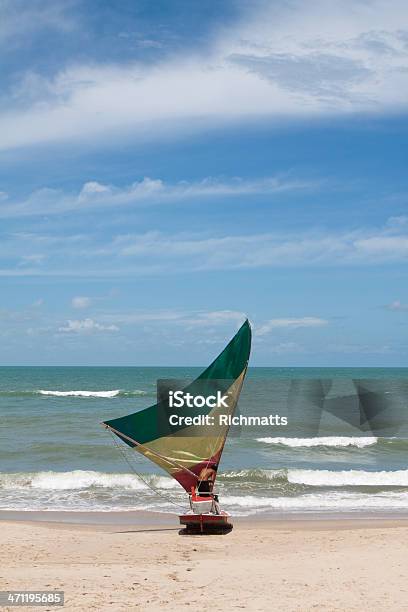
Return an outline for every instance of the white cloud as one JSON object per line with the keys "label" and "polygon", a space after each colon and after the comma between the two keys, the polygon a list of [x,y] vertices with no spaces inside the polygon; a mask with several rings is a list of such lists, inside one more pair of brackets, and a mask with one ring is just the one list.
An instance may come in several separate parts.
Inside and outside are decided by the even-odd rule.
{"label": "white cloud", "polygon": [[80,309],[88,308],[91,304],[93,300],[89,297],[83,296],[74,296],[76,297],[72,298],[71,304],[73,308]]}
{"label": "white cloud", "polygon": [[282,342],[284,343],[273,344],[269,344],[268,349],[268,353],[279,354],[297,354],[306,352],[304,347],[297,343],[291,342]]}
{"label": "white cloud", "polygon": [[72,140],[88,141],[92,138],[136,135],[138,139],[162,137],[173,131],[182,132],[257,118],[277,120],[357,112],[405,112],[408,98],[408,53],[407,36],[408,6],[405,0],[316,0],[310,2],[296,1],[288,3],[253,3],[252,15],[246,11],[242,21],[223,31],[204,52],[165,60],[161,64],[93,65],[72,65],[50,78],[33,74],[24,76],[18,92],[0,115],[1,149],[7,149],[39,143]]}
{"label": "white cloud", "polygon": [[[363,228],[352,231],[311,231],[237,234],[171,233],[152,231],[139,234],[123,234],[107,239],[96,232],[89,235],[39,235],[25,233],[12,235],[0,247],[0,276],[61,276],[107,278],[145,276],[158,276],[212,270],[229,270],[296,267],[373,266],[381,264],[405,264],[408,259],[408,235],[406,226],[385,224],[381,228]],[[40,247],[46,257],[42,266],[32,265],[21,266],[21,252],[33,251]],[[10,267],[10,256],[15,257],[15,267]],[[1,267],[2,260],[7,263]]]}
{"label": "white cloud", "polygon": [[395,311],[408,311],[408,304],[401,303],[401,301],[399,300],[395,300],[390,304],[386,307],[390,310]]}
{"label": "white cloud", "polygon": [[330,53],[313,52],[296,55],[285,53],[271,53],[267,55],[241,54],[234,54],[229,57],[231,61],[264,78],[273,83],[278,83],[281,88],[294,93],[318,96],[324,99],[342,101],[350,99],[350,90],[357,84],[372,77],[373,73],[362,62]]}
{"label": "white cloud", "polygon": [[84,184],[79,195],[79,200],[81,197],[85,198],[90,195],[97,194],[106,194],[111,192],[110,187],[97,182],[98,181],[90,181]]}
{"label": "white cloud", "polygon": [[[100,313],[98,323],[89,318],[84,320],[69,320],[65,326],[59,328],[59,332],[78,334],[102,331],[118,331],[118,326],[136,327],[143,330],[147,333],[162,333],[165,328],[171,334],[173,329],[181,328],[184,333],[203,333],[199,330],[205,330],[205,335],[202,339],[203,342],[214,343],[218,342],[218,330],[234,330],[241,326],[247,316],[243,311],[227,310],[200,311],[158,310],[105,313]],[[256,337],[261,341],[271,332],[275,330],[296,330],[304,328],[313,328],[324,327],[328,325],[328,320],[316,317],[301,317],[297,318],[277,318],[259,322],[257,325],[253,325]],[[303,352],[304,348],[296,343],[290,341],[273,344],[269,351],[276,353],[294,353]],[[183,342],[179,338],[178,343]]]}
{"label": "white cloud", "polygon": [[20,266],[21,265],[23,266],[28,265],[33,265],[31,264],[37,265],[41,264],[46,258],[47,257],[43,254],[32,254],[28,255],[25,255],[21,256]]}
{"label": "white cloud", "polygon": [[304,317],[300,318],[279,318],[271,319],[259,327],[255,329],[255,334],[258,336],[263,336],[271,332],[276,329],[288,329],[311,328],[326,326],[329,322],[325,319],[314,317]]}
{"label": "white cloud", "polygon": [[116,325],[106,325],[95,322],[93,319],[87,318],[83,320],[68,320],[66,325],[59,327],[58,331],[62,333],[75,334],[91,334],[97,332],[115,332],[120,330]]}
{"label": "white cloud", "polygon": [[176,260],[183,269],[197,270],[214,269],[227,269],[321,265],[350,265],[354,264],[373,265],[380,263],[404,261],[408,258],[408,236],[403,228],[392,228],[386,227],[378,229],[363,229],[350,232],[309,232],[278,234],[271,233],[213,237],[187,236],[182,234],[170,236],[156,232],[150,232],[136,236],[126,235],[117,237],[111,245],[112,252],[136,261],[148,256],[151,266],[155,261],[155,254],[160,250],[166,254],[166,261],[162,264],[172,266]]}
{"label": "white cloud", "polygon": [[46,0],[32,0],[28,3],[24,0],[0,0],[0,44],[6,44],[13,47],[18,46],[21,41],[26,41],[27,37],[36,32],[47,29],[51,29],[59,31],[71,31],[75,26],[75,21],[72,15],[68,15],[67,11],[72,3],[68,2],[63,3]]}
{"label": "white cloud", "polygon": [[126,327],[128,334],[132,328],[137,329],[139,333],[148,335],[150,340],[154,337],[165,338],[167,342],[170,338],[174,346],[182,346],[186,341],[185,337],[194,337],[197,343],[216,344],[224,338],[224,334],[233,333],[245,321],[245,315],[241,312],[230,310],[209,311],[199,310],[195,311],[163,310],[150,310],[146,311],[118,312],[100,312],[97,321],[91,318],[75,320],[70,319],[63,325],[57,327],[57,334],[70,335],[92,335],[100,333],[110,333],[117,332]]}
{"label": "white cloud", "polygon": [[[0,309],[0,320],[3,321],[20,323],[34,320],[38,318],[38,313],[32,308],[27,308],[20,310],[16,310]],[[35,307],[36,303],[31,305]]]}
{"label": "white cloud", "polygon": [[200,198],[235,197],[257,195],[268,195],[317,189],[321,183],[317,181],[308,181],[285,177],[272,176],[259,179],[246,180],[241,178],[225,179],[217,179],[209,177],[197,182],[182,181],[173,184],[147,177],[128,186],[122,188],[105,185],[95,181],[90,181],[84,184],[78,193],[70,194],[55,189],[43,188],[34,192],[23,201],[17,202],[8,201],[0,210],[0,217],[13,217],[45,214],[50,215],[70,211],[82,211],[90,208],[115,206],[155,204],[185,200],[195,200]]}
{"label": "white cloud", "polygon": [[381,256],[382,260],[395,260],[396,257],[400,257],[404,258],[408,257],[408,236],[391,236],[382,235],[378,236],[370,236],[366,238],[357,239],[354,244],[356,251],[368,257],[371,255],[374,257]]}
{"label": "white cloud", "polygon": [[133,324],[169,323],[192,327],[201,327],[223,325],[230,323],[241,324],[245,321],[246,316],[243,312],[231,310],[205,311],[190,311],[165,310],[161,311],[138,311],[130,313],[126,313],[106,314],[101,316],[104,322],[133,325]]}
{"label": "white cloud", "polygon": [[199,312],[189,318],[189,324],[193,326],[198,326],[215,325],[228,323],[232,322],[240,325],[245,321],[246,316],[243,312],[230,310],[224,310],[220,311]]}
{"label": "white cloud", "polygon": [[230,59],[285,91],[291,100],[296,95],[299,103],[305,103],[310,107],[319,106],[321,111],[346,112],[357,110],[373,110],[382,111],[406,104],[408,89],[407,70],[408,52],[406,41],[406,29],[408,8],[404,0],[344,0],[315,0],[305,3],[300,0],[294,2],[268,6],[243,24],[240,41],[230,35]]}
{"label": "white cloud", "polygon": [[402,216],[393,216],[389,218],[386,225],[392,228],[408,228],[408,216]]}

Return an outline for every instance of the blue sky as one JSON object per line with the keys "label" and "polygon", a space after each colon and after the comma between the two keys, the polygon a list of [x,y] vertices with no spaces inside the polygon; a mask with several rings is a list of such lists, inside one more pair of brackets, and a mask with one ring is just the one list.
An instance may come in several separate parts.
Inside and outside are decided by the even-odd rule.
{"label": "blue sky", "polygon": [[40,0],[0,0],[0,229],[0,364],[171,365],[204,365],[218,352],[247,314],[254,326],[253,365],[273,366],[407,366],[408,291],[407,286],[408,232],[407,192],[408,8],[402,0],[205,2]]}

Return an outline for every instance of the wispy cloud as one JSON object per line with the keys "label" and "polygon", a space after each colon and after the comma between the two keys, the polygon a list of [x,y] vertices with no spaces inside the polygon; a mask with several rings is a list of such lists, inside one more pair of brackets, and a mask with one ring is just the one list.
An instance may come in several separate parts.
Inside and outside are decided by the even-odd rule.
{"label": "wispy cloud", "polygon": [[297,343],[293,342],[283,342],[275,344],[271,342],[268,347],[268,353],[280,355],[291,354],[298,354],[307,352],[305,348]]}
{"label": "wispy cloud", "polygon": [[201,334],[205,329],[205,338],[210,343],[217,342],[217,332],[221,333],[220,340],[228,333],[232,333],[244,322],[246,315],[242,312],[231,310],[181,310],[175,309],[159,310],[106,311],[99,309],[95,310],[91,302],[87,307],[93,308],[92,316],[81,319],[67,319],[64,323],[56,313],[47,311],[44,307],[44,303],[41,299],[22,310],[0,310],[0,335],[48,335],[52,337],[69,337],[90,336],[117,333],[124,329],[124,336],[135,331],[140,334],[144,335],[152,333],[165,339],[169,342],[182,342],[182,335],[186,334],[200,341],[205,341]]}
{"label": "wispy cloud", "polygon": [[210,177],[194,182],[182,181],[171,184],[158,179],[145,178],[126,187],[117,187],[113,185],[106,185],[96,181],[89,181],[84,184],[77,193],[66,193],[58,189],[43,188],[34,192],[23,201],[14,201],[10,199],[0,207],[0,217],[6,218],[22,216],[49,215],[72,211],[79,213],[95,208],[144,205],[170,202],[196,200],[202,198],[213,198],[222,197],[227,198],[257,195],[268,195],[281,194],[286,192],[307,191],[315,190],[319,188],[321,181],[303,180],[287,177],[272,176],[252,180],[243,178],[219,179]]}
{"label": "wispy cloud", "polygon": [[239,311],[229,310],[205,311],[199,311],[157,310],[159,311],[139,311],[128,313],[116,313],[112,314],[106,313],[101,315],[103,322],[126,325],[153,324],[174,324],[189,328],[221,326],[228,324],[232,324],[239,325],[243,323],[246,317],[245,313]]}
{"label": "wispy cloud", "polygon": [[20,265],[24,266],[29,265],[33,265],[31,264],[37,265],[41,264],[46,258],[47,257],[43,254],[32,254],[28,255],[23,255],[21,258]]}
{"label": "wispy cloud", "polygon": [[72,307],[76,309],[83,309],[88,308],[92,304],[92,300],[90,297],[84,296],[76,296],[72,298],[71,303]]}
{"label": "wispy cloud", "polygon": [[[106,278],[144,276],[154,276],[215,270],[236,270],[268,268],[347,266],[367,266],[403,263],[408,260],[408,234],[405,225],[390,225],[386,223],[383,227],[334,232],[312,231],[210,235],[195,233],[168,233],[153,231],[136,234],[120,234],[107,239],[105,234],[99,236],[97,232],[89,235],[54,235],[16,234],[9,238],[8,250],[3,253],[0,247],[0,276],[65,276]],[[21,266],[21,256],[27,252],[32,253],[40,244],[44,258],[40,266],[35,262]]]}
{"label": "wispy cloud", "polygon": [[302,317],[300,318],[277,318],[269,320],[256,329],[255,333],[259,336],[263,336],[277,329],[288,329],[311,328],[320,327],[328,325],[328,320],[316,317]]}
{"label": "wispy cloud", "polygon": [[[307,3],[297,0],[290,3],[254,3],[251,15],[247,10],[244,19],[212,39],[211,46],[204,52],[190,53],[189,59],[173,56],[158,63],[106,63],[87,65],[72,64],[51,76],[33,73],[24,74],[14,92],[5,92],[0,117],[1,149],[71,140],[83,141],[134,134],[139,139],[160,137],[170,132],[197,129],[256,118],[272,119],[308,117],[355,112],[384,112],[405,111],[408,97],[408,62],[407,29],[403,29],[408,17],[408,7],[404,0],[315,1]],[[144,39],[144,46],[156,46],[156,40]]]}
{"label": "wispy cloud", "polygon": [[360,61],[339,55],[322,52],[313,52],[300,54],[280,53],[271,53],[267,55],[238,54],[232,54],[229,59],[236,64],[266,79],[270,82],[289,92],[307,95],[333,101],[337,99],[343,101],[352,99],[354,86],[369,80],[373,76],[373,72]]}
{"label": "wispy cloud", "polygon": [[68,15],[68,10],[73,6],[73,1],[58,2],[46,0],[32,0],[28,3],[23,0],[0,0],[0,44],[6,44],[12,47],[20,44],[29,36],[36,32],[41,32],[47,29],[51,29],[59,31],[70,31],[77,25],[72,13]]}
{"label": "wispy cloud", "polygon": [[387,305],[387,309],[393,311],[408,311],[408,304],[405,304],[400,301],[401,300],[396,300],[391,303],[392,304]]}
{"label": "wispy cloud", "polygon": [[90,318],[87,318],[82,320],[68,320],[66,325],[61,326],[57,329],[60,333],[69,334],[91,334],[101,332],[116,332],[120,329],[115,325],[105,325],[97,322]]}
{"label": "wispy cloud", "polygon": [[[127,235],[117,237],[111,246],[117,254],[136,261],[140,258],[156,252],[158,245],[166,254],[166,258],[169,262],[177,260],[184,261],[189,270],[226,269],[320,265],[351,265],[355,264],[372,265],[382,263],[404,261],[408,258],[408,234],[404,231],[386,227],[378,229],[364,229],[347,232],[312,232],[241,235],[213,237],[207,237],[178,235],[170,237],[156,232],[152,232],[137,236]],[[150,265],[154,260],[154,256],[149,258]]]}
{"label": "wispy cloud", "polygon": [[[66,324],[58,327],[58,332],[66,334],[91,334],[101,332],[116,332],[122,329],[147,329],[169,333],[182,329],[184,333],[200,333],[205,330],[207,340],[213,342],[217,341],[214,335],[217,331],[230,330],[231,333],[241,325],[247,317],[246,313],[240,311],[230,310],[172,310],[158,310],[123,312],[99,312],[97,321],[91,318],[80,320],[68,320]],[[256,337],[263,337],[276,330],[283,332],[307,328],[324,327],[328,325],[328,320],[322,318],[305,316],[297,318],[276,318],[252,323]],[[304,350],[294,342],[280,342],[273,345],[273,352],[298,352]]]}

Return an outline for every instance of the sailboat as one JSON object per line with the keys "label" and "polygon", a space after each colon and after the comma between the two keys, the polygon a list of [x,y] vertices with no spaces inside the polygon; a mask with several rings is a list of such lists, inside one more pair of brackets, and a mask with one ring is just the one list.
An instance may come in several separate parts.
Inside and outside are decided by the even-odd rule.
{"label": "sailboat", "polygon": [[[190,419],[179,419],[169,418],[176,410],[170,406],[169,396],[162,398],[154,405],[135,413],[103,422],[102,425],[133,449],[141,454],[164,470],[181,485],[189,496],[190,510],[178,517],[186,533],[228,532],[232,529],[229,514],[221,510],[215,488],[217,472],[230,427],[231,419],[235,411],[247,370],[251,345],[251,327],[247,319],[220,354],[197,378],[182,389],[184,396],[207,398],[222,397],[219,402],[206,402],[200,408],[195,405],[177,412]],[[205,424],[185,424],[198,422],[194,417]]]}

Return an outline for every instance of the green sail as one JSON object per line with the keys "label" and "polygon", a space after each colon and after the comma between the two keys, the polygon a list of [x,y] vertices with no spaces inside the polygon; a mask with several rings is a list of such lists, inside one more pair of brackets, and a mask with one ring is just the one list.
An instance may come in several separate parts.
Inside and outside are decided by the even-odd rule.
{"label": "green sail", "polygon": [[[188,491],[199,482],[209,481],[213,484],[230,425],[217,426],[170,424],[168,416],[171,410],[167,399],[136,413],[106,421],[102,423],[127,444],[161,467],[173,477]],[[222,408],[222,415],[233,415],[235,410],[248,365],[251,343],[251,328],[247,319],[216,360],[191,383],[184,388],[183,392],[206,397],[214,394],[215,388],[228,395],[227,408]],[[220,407],[212,408],[205,406],[199,408],[195,407],[183,409],[183,415],[192,417],[201,416],[217,417],[220,412]]]}

